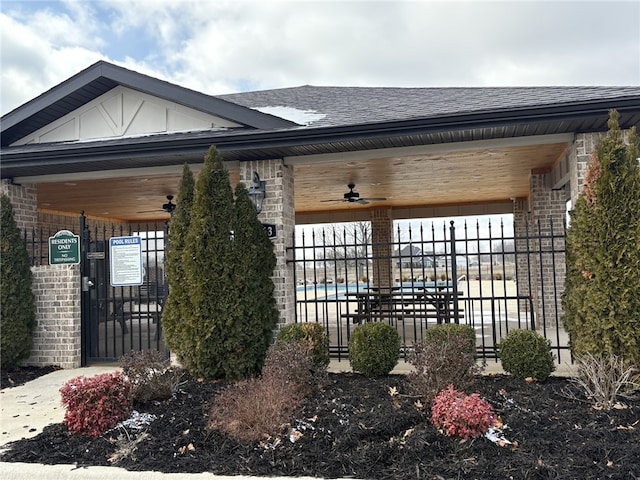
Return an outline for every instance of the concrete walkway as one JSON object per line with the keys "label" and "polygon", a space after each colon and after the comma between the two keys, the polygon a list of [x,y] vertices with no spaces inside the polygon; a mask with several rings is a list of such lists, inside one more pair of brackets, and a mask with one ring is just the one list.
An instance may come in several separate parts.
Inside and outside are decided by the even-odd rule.
{"label": "concrete walkway", "polygon": [[[98,365],[79,369],[59,370],[38,378],[22,386],[0,390],[0,452],[7,443],[24,438],[35,437],[46,425],[63,422],[64,410],[61,404],[59,390],[62,385],[72,378],[82,375],[89,377],[102,373],[111,372],[118,369],[116,365]],[[165,474],[157,472],[131,472],[115,467],[100,467],[78,468],[74,465],[47,465],[0,462],[0,477],[4,480],[31,480],[35,479],[60,480],[88,479],[133,480],[159,479],[166,480],[196,480],[200,479],[215,480],[242,480],[262,477],[226,476],[219,476],[207,473],[199,474]],[[333,360],[328,369],[333,372],[351,372],[348,360],[340,362]],[[486,375],[503,373],[500,364],[494,361],[489,361],[485,370]],[[567,376],[572,375],[572,366],[565,364],[557,365],[554,375]],[[411,365],[401,361],[392,373],[403,374],[411,370]],[[299,477],[308,480],[312,477]]]}

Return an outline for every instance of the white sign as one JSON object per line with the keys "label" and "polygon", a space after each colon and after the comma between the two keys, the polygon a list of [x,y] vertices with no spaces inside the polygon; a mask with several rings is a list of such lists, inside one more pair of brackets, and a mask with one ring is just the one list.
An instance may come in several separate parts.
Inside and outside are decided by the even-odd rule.
{"label": "white sign", "polygon": [[142,284],[144,276],[142,258],[142,240],[140,236],[126,236],[122,237],[112,237],[109,242],[110,248],[110,273],[112,286],[134,286]]}

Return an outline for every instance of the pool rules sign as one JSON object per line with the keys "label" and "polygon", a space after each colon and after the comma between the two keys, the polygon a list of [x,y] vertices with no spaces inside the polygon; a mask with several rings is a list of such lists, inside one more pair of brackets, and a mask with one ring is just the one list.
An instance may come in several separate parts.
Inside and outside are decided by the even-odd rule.
{"label": "pool rules sign", "polygon": [[110,273],[112,286],[133,286],[142,285],[144,273],[142,259],[142,240],[140,236],[125,236],[121,237],[112,237],[109,242],[110,248]]}
{"label": "pool rules sign", "polygon": [[49,265],[72,264],[80,264],[80,240],[79,236],[75,235],[69,230],[60,230],[53,237],[49,237],[48,243],[49,245]]}

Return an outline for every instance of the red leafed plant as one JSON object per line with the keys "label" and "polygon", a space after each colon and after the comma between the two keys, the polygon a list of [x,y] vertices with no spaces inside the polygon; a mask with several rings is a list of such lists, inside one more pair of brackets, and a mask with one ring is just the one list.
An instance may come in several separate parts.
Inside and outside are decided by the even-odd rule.
{"label": "red leafed plant", "polygon": [[99,436],[108,430],[116,426],[118,422],[128,418],[131,412],[133,400],[131,383],[119,372],[101,374],[91,377],[78,376],[65,383],[60,390],[63,404],[66,408],[64,422],[70,432],[93,437]]}
{"label": "red leafed plant", "polygon": [[466,439],[484,434],[488,429],[496,424],[496,417],[490,404],[477,394],[468,395],[454,389],[450,384],[447,389],[440,392],[435,398],[432,405],[431,423],[443,433],[448,436],[456,436]]}

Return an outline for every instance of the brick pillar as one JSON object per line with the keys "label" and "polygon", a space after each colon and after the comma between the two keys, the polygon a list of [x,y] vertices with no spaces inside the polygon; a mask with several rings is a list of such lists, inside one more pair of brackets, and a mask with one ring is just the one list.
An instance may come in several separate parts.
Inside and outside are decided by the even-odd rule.
{"label": "brick pillar", "polygon": [[373,274],[373,285],[380,288],[388,288],[392,287],[394,282],[393,275],[392,254],[393,256],[393,223],[390,209],[377,208],[371,211],[371,230],[372,252],[374,263],[372,266]]}
{"label": "brick pillar", "polygon": [[[539,237],[535,245],[535,251],[532,255],[532,282],[537,328],[541,328],[543,318],[546,326],[555,326],[562,316],[561,293],[563,292],[566,275],[566,256],[564,252],[565,244],[563,233],[563,228],[566,211],[566,194],[565,189],[553,190],[547,186],[545,175],[532,175],[530,179],[530,191],[531,223],[529,229],[530,235]],[[552,234],[557,237],[551,238]]]}
{"label": "brick pillar", "polygon": [[572,148],[569,154],[570,188],[571,188],[570,195],[571,195],[572,205],[575,205],[579,193],[581,192],[587,168],[590,162],[600,140],[605,137],[606,133],[588,133],[586,134],[577,134]]}
{"label": "brick pillar", "polygon": [[57,365],[63,368],[77,368],[81,366],[81,295],[79,278],[80,272],[79,265],[50,265],[38,267],[33,267],[34,276],[32,289],[35,295],[36,311],[36,327],[32,352],[24,364],[38,366]]}
{"label": "brick pillar", "polygon": [[6,179],[0,180],[0,191],[8,196],[12,204],[14,211],[14,215],[18,228],[22,231],[30,231],[37,226],[37,193],[35,185],[15,185]]}
{"label": "brick pillar", "polygon": [[[532,279],[529,267],[530,257],[526,252],[532,247],[531,242],[528,238],[531,235],[529,231],[530,220],[529,215],[529,201],[525,198],[519,198],[514,200],[513,205],[514,227],[516,259],[516,275],[517,295],[531,297],[531,283]],[[524,299],[519,301],[519,311],[529,312],[531,308],[530,302]]]}
{"label": "brick pillar", "polygon": [[280,315],[280,324],[293,323],[295,319],[295,292],[293,264],[288,264],[286,247],[291,244],[294,235],[295,223],[293,167],[286,166],[281,158],[266,161],[244,162],[240,163],[240,179],[248,188],[251,184],[254,171],[258,173],[260,179],[266,181],[266,194],[262,211],[259,215],[259,220],[263,223],[276,224],[277,237],[272,239],[277,261],[272,279],[275,286],[274,295]]}

